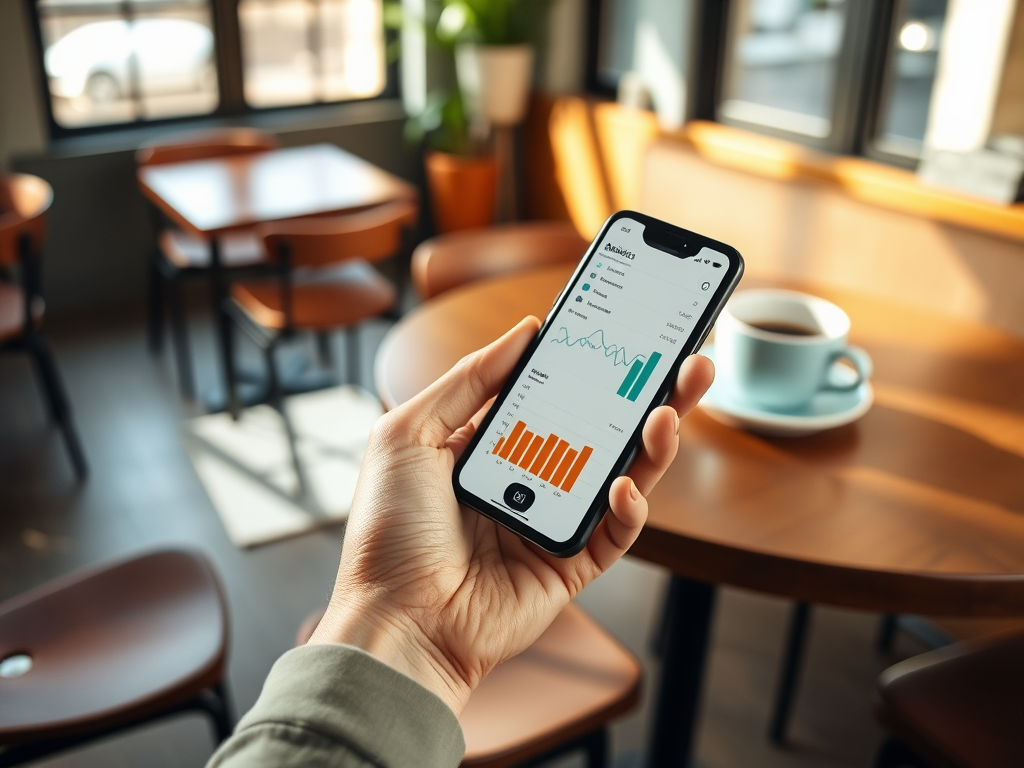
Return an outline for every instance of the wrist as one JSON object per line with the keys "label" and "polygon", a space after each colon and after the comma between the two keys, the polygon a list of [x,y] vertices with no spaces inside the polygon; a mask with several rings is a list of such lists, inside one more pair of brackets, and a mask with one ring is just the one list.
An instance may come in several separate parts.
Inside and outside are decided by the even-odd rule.
{"label": "wrist", "polygon": [[333,600],[308,644],[344,644],[362,649],[383,663],[409,677],[436,695],[457,715],[462,713],[472,689],[443,653],[414,625],[358,605],[340,604]]}

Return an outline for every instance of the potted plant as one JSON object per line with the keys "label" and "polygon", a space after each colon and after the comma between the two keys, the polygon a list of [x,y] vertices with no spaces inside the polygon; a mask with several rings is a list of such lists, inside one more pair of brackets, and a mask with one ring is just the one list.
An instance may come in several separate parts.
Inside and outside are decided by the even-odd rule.
{"label": "potted plant", "polygon": [[[407,138],[426,145],[425,165],[437,230],[444,232],[487,226],[494,221],[498,190],[498,167],[490,145],[491,127],[509,128],[522,121],[525,114],[532,75],[534,41],[543,27],[551,0],[427,0],[424,17],[416,20],[431,47],[451,58],[459,86],[430,94],[423,109],[407,122]],[[389,3],[384,18],[394,28],[409,20],[397,3]]]}
{"label": "potted plant", "polygon": [[471,116],[474,133],[484,133],[491,127],[511,127],[519,124],[525,116],[532,77],[535,45],[541,37],[552,0],[443,0],[444,6],[437,25],[438,38],[454,45],[458,83]]}

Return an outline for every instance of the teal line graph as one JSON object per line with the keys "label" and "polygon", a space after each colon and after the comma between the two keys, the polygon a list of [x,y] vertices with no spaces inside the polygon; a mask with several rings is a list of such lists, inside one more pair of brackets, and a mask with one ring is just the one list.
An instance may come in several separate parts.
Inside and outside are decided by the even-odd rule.
{"label": "teal line graph", "polygon": [[656,351],[648,355],[640,354],[630,357],[625,348],[605,341],[603,329],[599,329],[586,336],[571,338],[567,328],[561,325],[557,336],[551,339],[551,343],[562,344],[569,348],[577,346],[581,349],[597,350],[602,351],[606,359],[611,359],[613,366],[622,366],[630,368],[615,394],[635,402],[650,378],[662,355]]}
{"label": "teal line graph", "polygon": [[644,362],[648,356],[641,354],[630,357],[625,348],[615,344],[610,344],[605,341],[603,329],[599,329],[586,336],[571,339],[568,330],[565,326],[561,326],[558,332],[560,336],[551,339],[551,343],[564,344],[568,347],[578,346],[582,349],[602,350],[606,358],[611,358],[614,366],[631,366],[638,362]]}

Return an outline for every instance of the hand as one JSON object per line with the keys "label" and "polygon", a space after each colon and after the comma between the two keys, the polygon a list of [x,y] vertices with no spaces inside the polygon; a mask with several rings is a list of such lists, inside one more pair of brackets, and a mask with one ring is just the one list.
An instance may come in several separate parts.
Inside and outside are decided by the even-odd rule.
{"label": "hand", "polygon": [[487,347],[468,356],[421,394],[379,419],[370,437],[349,518],[338,575],[329,608],[309,643],[344,643],[360,647],[429,688],[459,715],[474,688],[494,666],[528,648],[576,594],[619,559],[634,542],[647,517],[646,497],[677,454],[679,419],[693,408],[713,380],[714,368],[709,359],[693,355],[682,365],[670,405],[653,410],[643,430],[643,449],[628,474],[615,480],[610,489],[610,509],[581,553],[565,560],[550,555],[455,500],[451,479],[453,468],[495,395],[540,325],[532,316]]}

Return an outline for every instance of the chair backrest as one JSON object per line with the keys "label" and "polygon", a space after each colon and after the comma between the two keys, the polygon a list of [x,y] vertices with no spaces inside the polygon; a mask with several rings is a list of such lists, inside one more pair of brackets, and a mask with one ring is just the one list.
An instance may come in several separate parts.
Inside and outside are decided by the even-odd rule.
{"label": "chair backrest", "polygon": [[570,224],[562,222],[529,222],[492,227],[488,229],[451,233],[428,240],[417,247],[412,259],[412,279],[420,298],[428,299],[458,286],[481,279],[554,264],[576,262],[583,256],[588,244]]}
{"label": "chair backrest", "polygon": [[158,140],[142,146],[136,153],[136,163],[140,166],[149,166],[263,152],[278,148],[279,142],[273,134],[250,128],[232,128],[201,133],[185,134]]}
{"label": "chair backrest", "polygon": [[38,253],[42,246],[45,229],[45,218],[53,198],[52,188],[46,181],[38,177],[25,174],[16,174],[0,177],[0,266],[10,266],[18,262],[21,254],[19,242],[27,233],[30,239],[30,253]]}
{"label": "chair backrest", "polygon": [[356,258],[373,261],[389,257],[400,249],[402,229],[416,223],[418,212],[414,203],[401,201],[379,206],[357,213],[326,217],[297,219],[266,223],[257,227],[257,233],[261,238],[268,253],[272,259],[281,257],[282,252],[287,251],[289,268],[324,266]]}

